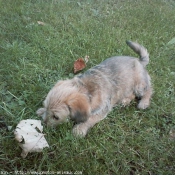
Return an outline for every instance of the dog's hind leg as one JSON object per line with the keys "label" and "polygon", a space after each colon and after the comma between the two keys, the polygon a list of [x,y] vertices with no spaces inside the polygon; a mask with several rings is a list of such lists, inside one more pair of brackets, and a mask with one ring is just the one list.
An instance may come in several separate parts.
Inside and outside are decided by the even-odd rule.
{"label": "dog's hind leg", "polygon": [[152,93],[152,89],[150,86],[149,90],[148,88],[146,92],[145,90],[145,94],[144,92],[143,96],[141,96],[141,100],[139,101],[138,108],[141,109],[145,109],[149,106],[150,102],[150,100]]}
{"label": "dog's hind leg", "polygon": [[[134,92],[137,98],[138,97],[140,99],[139,103],[137,107],[140,109],[145,109],[150,105],[150,101],[152,94],[152,89],[151,84],[150,77],[147,73],[143,71],[141,75],[137,74],[138,75],[135,88],[134,87]],[[141,72],[141,70],[139,71],[138,69],[138,72]]]}

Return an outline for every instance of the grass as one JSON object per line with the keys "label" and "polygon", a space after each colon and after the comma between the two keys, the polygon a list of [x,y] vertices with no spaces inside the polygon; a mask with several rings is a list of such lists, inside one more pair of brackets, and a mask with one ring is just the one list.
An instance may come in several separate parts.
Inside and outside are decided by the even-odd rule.
{"label": "grass", "polygon": [[[14,174],[16,170],[16,174],[25,173],[32,174],[28,171],[40,173],[47,170],[50,174],[59,173],[65,174],[71,173],[95,175],[96,174],[108,175],[121,174],[125,175],[144,174],[161,174],[172,175],[175,171],[175,141],[169,139],[169,133],[175,126],[175,43],[166,44],[175,37],[174,27],[175,21],[175,2],[172,0],[128,0],[124,1],[108,0],[84,0],[80,1],[62,0],[31,0],[25,1],[21,0],[15,1],[5,0],[7,1],[0,0],[0,74],[0,117],[1,121],[0,126],[0,166],[1,174]],[[150,62],[148,66],[148,70],[151,76],[154,89],[154,93],[151,105],[148,110],[137,110],[135,101],[127,108],[117,107],[109,114],[107,118],[95,126],[85,139],[77,139],[73,137],[71,133],[72,123],[66,123],[53,130],[49,128],[44,128],[44,132],[50,148],[45,150],[41,153],[30,153],[24,160],[20,156],[21,150],[14,139],[13,130],[22,119],[39,119],[34,112],[40,107],[45,96],[57,80],[69,78],[73,78],[73,62],[78,58],[90,55],[90,60],[86,69],[87,69],[99,63],[106,58],[116,55],[131,55],[136,56],[131,49],[126,46],[125,40],[137,41],[145,46],[148,50],[150,54]],[[47,25],[39,25],[36,21],[42,21]],[[13,127],[10,131],[6,129],[6,125]]]}

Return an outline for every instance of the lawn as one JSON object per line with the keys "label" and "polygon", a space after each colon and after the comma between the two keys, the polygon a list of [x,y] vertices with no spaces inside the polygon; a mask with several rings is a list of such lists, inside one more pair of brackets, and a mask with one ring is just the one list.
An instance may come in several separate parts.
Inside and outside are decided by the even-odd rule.
{"label": "lawn", "polygon": [[[147,174],[152,175],[173,175],[175,171],[175,137],[170,138],[170,130],[175,136],[175,13],[175,0],[78,0],[0,0],[0,136],[0,174],[28,174],[37,173],[50,174],[119,175]],[[50,146],[40,153],[29,153],[25,159],[20,158],[21,150],[14,138],[13,130],[22,119],[40,119],[36,114],[36,110],[42,106],[42,102],[50,89],[58,80],[74,77],[73,64],[76,59],[89,55],[89,61],[85,70],[100,63],[104,59],[116,55],[137,55],[125,44],[126,40],[136,41],[145,46],[150,54],[150,62],[147,68],[151,77],[154,91],[150,107],[145,110],[137,110],[135,100],[127,107],[118,106],[107,117],[93,128],[84,139],[74,138],[71,131],[73,126],[71,122],[60,125],[55,129],[44,127],[45,136]],[[11,130],[6,128],[12,126]]]}

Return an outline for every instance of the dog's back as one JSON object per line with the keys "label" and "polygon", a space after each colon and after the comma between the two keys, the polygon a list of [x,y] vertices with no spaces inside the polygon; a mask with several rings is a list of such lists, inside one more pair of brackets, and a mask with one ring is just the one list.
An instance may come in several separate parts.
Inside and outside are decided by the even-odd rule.
{"label": "dog's back", "polygon": [[[110,75],[110,77],[113,76],[115,77],[116,74],[125,74],[125,76],[127,71],[129,74],[133,71],[134,71],[138,68],[142,70],[145,74],[146,70],[147,69],[144,69],[149,62],[149,55],[146,48],[145,48],[141,45],[137,43],[129,41],[126,41],[127,45],[136,53],[140,56],[138,60],[137,58],[130,56],[115,56],[107,59],[102,62],[98,65],[92,68],[86,72],[85,71],[86,76],[87,74],[91,74],[91,72],[98,71],[103,72],[103,74]],[[129,77],[131,76],[129,75],[128,75]]]}
{"label": "dog's back", "polygon": [[144,95],[144,88],[148,89],[144,87],[151,87],[150,78],[146,69],[145,68],[149,61],[149,55],[146,49],[142,46],[137,43],[131,42],[132,41],[126,41],[130,48],[131,48],[140,56],[140,60],[134,57],[128,56],[117,56],[109,58],[105,60],[98,65],[90,69],[83,74],[82,75],[78,75],[79,78],[84,79],[88,79],[88,84],[90,79],[95,85],[101,86],[101,89],[103,89],[103,92],[108,91],[105,93],[112,94],[112,100],[114,97],[114,103],[117,103],[116,99],[121,99],[119,100],[125,99],[130,97],[127,96],[132,96],[133,92],[137,97],[142,96],[143,93]]}

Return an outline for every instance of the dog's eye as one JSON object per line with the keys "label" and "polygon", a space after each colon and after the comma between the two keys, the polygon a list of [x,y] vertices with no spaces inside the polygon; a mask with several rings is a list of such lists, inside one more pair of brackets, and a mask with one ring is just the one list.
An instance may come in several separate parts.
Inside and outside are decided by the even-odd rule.
{"label": "dog's eye", "polygon": [[53,114],[53,119],[58,120],[59,120],[59,117],[58,117],[54,115]]}

